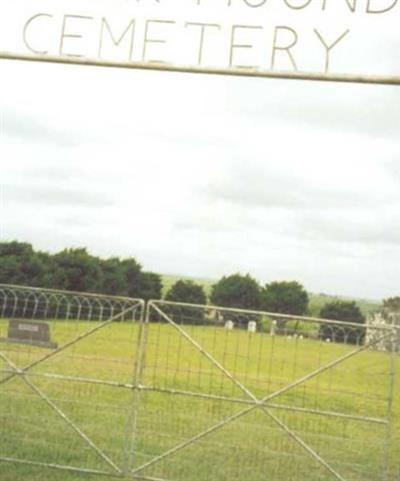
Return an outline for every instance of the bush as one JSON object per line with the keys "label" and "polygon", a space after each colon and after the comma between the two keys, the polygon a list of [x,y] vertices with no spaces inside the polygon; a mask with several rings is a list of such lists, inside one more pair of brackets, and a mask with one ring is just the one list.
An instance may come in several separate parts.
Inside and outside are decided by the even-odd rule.
{"label": "bush", "polygon": [[266,285],[262,292],[262,308],[270,312],[294,315],[303,315],[307,313],[309,299],[306,291],[302,285],[295,281],[285,281],[281,282],[273,282]]}
{"label": "bush", "polygon": [[[179,280],[170,288],[165,297],[166,301],[200,305],[204,305],[208,302],[202,286],[187,280]],[[168,306],[167,310],[169,314],[175,322],[186,324],[203,324],[204,322],[205,311],[201,308],[197,307],[183,306]]]}
{"label": "bush", "polygon": [[[322,309],[320,314],[320,318],[360,324],[365,324],[365,318],[358,307],[355,302],[345,301],[335,301],[325,305]],[[340,325],[326,323],[320,325],[320,336],[324,339],[329,339],[334,342],[350,344],[362,344],[365,334],[365,329],[352,326]]]}
{"label": "bush", "polygon": [[261,307],[261,290],[259,284],[250,275],[243,276],[239,274],[224,277],[214,285],[212,287],[211,297],[210,297],[212,304],[218,306],[245,309],[256,310]]}
{"label": "bush", "polygon": [[[303,315],[307,313],[309,298],[306,291],[302,285],[295,281],[284,281],[280,282],[276,281],[266,285],[262,292],[262,308],[268,312],[295,315]],[[283,332],[286,328],[287,320],[283,319],[277,319],[277,333]]]}

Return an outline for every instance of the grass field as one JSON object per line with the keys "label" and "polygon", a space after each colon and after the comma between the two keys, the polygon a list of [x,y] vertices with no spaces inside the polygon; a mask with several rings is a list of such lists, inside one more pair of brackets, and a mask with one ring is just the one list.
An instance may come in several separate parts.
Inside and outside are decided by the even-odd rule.
{"label": "grass field", "polygon": [[[282,423],[311,447],[346,481],[398,481],[400,472],[400,385],[395,383],[392,437],[387,446],[387,426],[377,421],[386,417],[390,381],[390,358],[386,354],[370,351],[362,352],[272,400],[268,410],[254,409],[239,418],[239,413],[250,406],[248,396],[172,326],[153,322],[148,328],[144,368],[141,373],[136,371],[139,326],[134,323],[113,323],[30,370],[29,380],[46,397],[47,401],[17,376],[0,385],[0,456],[109,472],[114,470],[48,403],[55,405],[117,466],[136,469],[229,417],[237,415],[237,419],[140,471],[136,476],[182,481],[327,481],[338,479],[313,459],[282,427]],[[271,394],[313,371],[353,351],[357,347],[311,340],[225,330],[220,328],[184,325],[185,332],[223,365],[258,398]],[[11,463],[0,462],[0,481],[60,481],[96,479],[95,476]],[[40,359],[48,350],[27,345],[0,343],[0,353],[21,369]],[[96,322],[52,321],[51,326],[52,340],[62,345],[95,326]],[[0,361],[0,380],[8,377],[9,366],[3,357]],[[123,386],[136,380],[141,382],[142,390],[133,390]],[[0,337],[6,337],[7,319],[0,322]],[[389,470],[385,479],[385,457],[389,455]],[[374,418],[367,422],[358,417]],[[112,479],[111,473],[101,479]]]}

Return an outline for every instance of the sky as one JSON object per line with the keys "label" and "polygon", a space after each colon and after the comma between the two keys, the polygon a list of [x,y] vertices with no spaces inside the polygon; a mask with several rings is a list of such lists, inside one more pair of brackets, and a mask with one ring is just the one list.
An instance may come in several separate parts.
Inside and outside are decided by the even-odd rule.
{"label": "sky", "polygon": [[[0,240],[27,241],[38,249],[54,252],[67,247],[85,247],[96,256],[135,256],[147,271],[214,279],[237,272],[249,273],[263,283],[275,280],[299,280],[309,291],[377,299],[400,294],[400,87],[374,86],[224,77],[13,62],[1,60],[0,65]],[[221,8],[207,3],[204,10],[179,9],[179,0],[157,2],[148,0],[58,1],[56,11],[49,1],[6,1],[0,7],[0,50],[24,51],[20,36],[22,22],[38,12],[50,12],[56,19],[47,33],[45,26],[31,40],[36,48],[54,50],[59,43],[59,21],[65,13],[108,18],[115,25],[127,25],[126,19],[166,18],[183,20],[219,22],[222,33],[234,22],[259,25],[271,34],[274,25],[289,25],[308,40],[295,51],[298,64],[312,70],[323,68],[323,50],[311,49],[313,29],[331,27],[330,38],[347,28],[352,36],[331,59],[331,68],[336,72],[398,73],[398,8],[389,15],[365,15],[361,8],[350,15],[344,1],[340,7],[321,13],[315,0],[303,11],[292,11],[277,0],[262,8]],[[204,53],[208,62],[225,63],[226,45],[210,37]],[[86,40],[65,46],[86,55],[97,40],[95,30],[85,30]],[[179,52],[175,43],[168,61],[186,58],[190,37]],[[254,55],[243,60],[257,62],[264,58],[255,46]],[[121,49],[106,55],[119,55],[127,51],[121,43]],[[278,68],[289,68],[283,56]],[[212,57],[214,40],[220,51]],[[375,21],[374,36],[367,34]],[[142,50],[139,32],[137,52]]]}

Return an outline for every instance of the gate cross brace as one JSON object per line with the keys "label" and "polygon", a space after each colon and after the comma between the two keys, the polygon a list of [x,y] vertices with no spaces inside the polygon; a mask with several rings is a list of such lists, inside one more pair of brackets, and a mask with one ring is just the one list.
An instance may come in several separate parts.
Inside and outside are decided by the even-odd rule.
{"label": "gate cross brace", "polygon": [[[64,381],[70,381],[88,384],[101,385],[130,390],[156,392],[167,394],[194,397],[200,398],[208,400],[221,401],[245,405],[254,405],[254,400],[240,398],[217,395],[207,394],[198,392],[175,389],[155,387],[136,383],[135,384],[101,380],[85,377],[81,377],[61,375],[46,373],[29,373],[29,377],[39,377]],[[382,425],[388,425],[387,419],[369,417],[344,414],[339,412],[310,409],[291,406],[284,404],[276,404],[267,402],[264,406],[275,409],[322,416],[331,417]],[[0,369],[0,373],[20,375],[11,369]]]}
{"label": "gate cross brace", "polygon": [[[108,320],[81,334],[70,341],[33,362],[22,369],[25,373],[33,368],[58,354],[71,346],[88,337],[98,331],[106,327],[117,320],[118,320],[131,311],[137,307],[138,307],[139,303],[137,303],[118,314],[114,316]],[[0,381],[0,385],[5,383],[9,381],[15,377],[19,373],[18,372],[11,374]]]}
{"label": "gate cross brace", "polygon": [[201,439],[209,435],[258,408],[259,408],[269,417],[296,442],[305,450],[322,466],[339,481],[347,481],[343,477],[303,440],[284,423],[277,418],[264,404],[328,370],[333,368],[372,346],[392,335],[391,332],[382,337],[362,346],[302,377],[274,393],[270,394],[260,400],[196,341],[183,329],[152,302],[151,306],[159,314],[173,327],[195,347],[225,375],[253,400],[254,404],[246,408],[218,423],[188,440],[180,444],[133,470],[132,473],[134,475],[170,456]]}
{"label": "gate cross brace", "polygon": [[55,411],[59,417],[61,417],[106,463],[112,467],[115,472],[120,476],[123,472],[93,441],[52,401],[30,380],[25,375],[30,372],[28,371],[63,351],[69,347],[86,338],[98,331],[106,327],[134,309],[138,307],[139,303],[136,303],[108,320],[81,334],[57,349],[49,353],[21,369],[19,368],[0,351],[0,356],[10,367],[13,371],[13,373],[1,380],[0,385],[5,383],[19,375],[29,387]]}
{"label": "gate cross brace", "polygon": [[121,474],[122,472],[120,468],[78,427],[51,399],[29,379],[26,376],[23,370],[19,369],[7,356],[0,352],[0,356],[16,373],[21,376],[23,380],[50,408],[56,412],[58,416],[62,418],[100,457],[118,473]]}

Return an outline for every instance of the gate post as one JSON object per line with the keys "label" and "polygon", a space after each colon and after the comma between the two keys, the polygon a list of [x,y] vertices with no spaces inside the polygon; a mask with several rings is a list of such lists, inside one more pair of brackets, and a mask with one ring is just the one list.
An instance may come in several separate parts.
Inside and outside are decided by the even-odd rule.
{"label": "gate post", "polygon": [[400,341],[400,328],[393,323],[392,326],[393,330],[390,339],[390,345],[388,350],[388,354],[390,357],[390,367],[388,385],[389,385],[388,394],[387,418],[386,441],[386,464],[383,477],[384,481],[390,481],[392,478],[391,473],[395,471],[395,466],[392,466],[392,455],[393,423],[393,411],[394,395],[396,372],[396,358],[399,351]]}
{"label": "gate post", "polygon": [[124,446],[125,456],[125,465],[123,469],[126,475],[130,474],[134,468],[135,462],[135,448],[137,433],[137,423],[140,409],[141,387],[144,365],[147,340],[147,326],[149,321],[150,301],[147,302],[142,299],[140,307],[141,311],[139,320],[138,333],[134,368],[132,388],[131,408],[126,427],[126,433]]}

